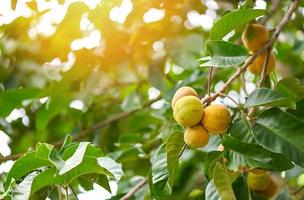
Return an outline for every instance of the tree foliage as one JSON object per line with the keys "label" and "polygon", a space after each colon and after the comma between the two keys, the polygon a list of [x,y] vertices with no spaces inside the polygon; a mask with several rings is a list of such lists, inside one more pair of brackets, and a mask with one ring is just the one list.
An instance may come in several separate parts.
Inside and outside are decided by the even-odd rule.
{"label": "tree foliage", "polygon": [[[0,131],[2,150],[0,148],[0,199],[24,200],[29,199],[75,199],[88,191],[96,190],[96,184],[108,191],[112,199],[178,199],[235,200],[265,200],[265,192],[253,191],[247,183],[248,172],[270,171],[278,190],[274,199],[303,199],[304,174],[304,25],[304,1],[214,1],[178,0],[173,2],[163,0],[147,1],[143,0],[103,1],[56,1],[7,1],[3,6],[6,12],[0,13]],[[195,89],[204,106],[217,102],[227,106],[231,115],[229,129],[222,134],[210,134],[208,145],[194,149],[186,146],[184,140],[185,129],[174,120],[171,102],[176,90],[183,86],[189,86]],[[243,30],[251,23],[265,24],[270,34],[270,40],[257,51],[253,52],[245,48],[241,41]],[[261,75],[254,75],[245,70],[262,53],[266,53]],[[275,55],[276,67],[268,76],[265,70],[271,52]],[[265,9],[257,9],[259,2],[265,5]]]}

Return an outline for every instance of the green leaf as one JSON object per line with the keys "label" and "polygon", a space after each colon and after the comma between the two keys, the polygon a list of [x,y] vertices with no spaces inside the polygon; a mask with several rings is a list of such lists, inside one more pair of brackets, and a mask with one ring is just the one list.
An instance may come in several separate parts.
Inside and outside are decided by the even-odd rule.
{"label": "green leaf", "polygon": [[293,102],[297,102],[299,100],[304,97],[304,86],[298,79],[291,77],[287,78],[285,78],[279,81],[276,87],[276,91],[282,94],[293,101]]}
{"label": "green leaf", "polygon": [[24,89],[15,89],[7,90],[3,92],[0,93],[0,116],[2,117],[6,117],[14,108],[18,108],[22,106],[22,102],[25,100],[33,99],[37,97],[39,95],[40,91],[40,89],[34,88],[26,88]]}
{"label": "green leaf", "polygon": [[10,192],[11,194],[12,189],[15,187],[16,183],[15,179],[13,177],[8,185],[7,190],[6,188],[4,192],[0,194],[0,199],[5,199],[5,196],[6,198],[9,194]]}
{"label": "green leaf", "polygon": [[[99,147],[96,146],[92,144],[89,144],[86,149],[85,157],[86,156],[96,158],[104,156],[104,154]],[[77,149],[79,145],[79,143],[72,143],[66,146],[64,151],[62,152],[61,156],[63,160],[67,160],[69,158],[74,154]]]}
{"label": "green leaf", "polygon": [[70,158],[65,161],[63,165],[59,170],[58,174],[61,175],[62,175],[81,164],[85,155],[86,150],[89,143],[90,142],[80,142],[75,152]]}
{"label": "green leaf", "polygon": [[45,166],[46,166],[50,163],[48,161],[44,160],[37,159],[35,156],[36,153],[35,152],[31,152],[24,155],[16,161],[15,162],[12,167],[7,176],[7,178],[5,184],[5,189],[7,189],[10,183],[13,178],[17,181],[18,181],[29,173],[37,169],[38,168]]}
{"label": "green leaf", "polygon": [[22,181],[22,182],[16,185],[15,186],[12,191],[11,196],[13,200],[22,200],[29,199],[29,198],[31,194],[31,189],[32,183],[35,178],[39,173],[40,172],[34,171],[26,176]]}
{"label": "green leaf", "polygon": [[257,140],[267,148],[272,151],[283,153],[287,156],[293,161],[297,164],[303,167],[304,163],[303,157],[304,157],[304,122],[292,115],[277,108],[272,108],[262,113],[256,121],[254,125],[252,130]]}
{"label": "green leaf", "polygon": [[245,108],[248,108],[256,106],[269,106],[273,107],[277,106],[288,107],[296,107],[294,106],[296,105],[283,95],[281,94],[280,93],[268,88],[261,88],[254,90],[248,97],[245,103]]}
{"label": "green leaf", "polygon": [[119,164],[110,158],[106,157],[101,157],[97,159],[97,162],[99,165],[100,166],[108,171],[108,172],[112,174],[116,181],[119,181],[124,174],[122,170],[121,164]]}
{"label": "green leaf", "polygon": [[54,148],[54,146],[49,144],[43,143],[38,143],[36,148],[36,152],[35,157],[38,159],[44,160],[48,161],[59,170],[60,169],[61,169],[64,164],[64,162],[60,157],[60,156]]}
{"label": "green leaf", "polygon": [[228,131],[231,135],[232,136],[238,139],[243,142],[254,143],[256,143],[255,139],[248,121],[247,122],[246,116],[244,116],[242,115],[241,117],[234,120]]}
{"label": "green leaf", "polygon": [[205,197],[206,200],[222,200],[222,199],[219,192],[218,191],[214,184],[214,181],[212,180],[207,184],[206,188]]}
{"label": "green leaf", "polygon": [[215,166],[213,176],[214,184],[220,194],[220,195],[223,200],[236,200],[235,194],[234,194],[232,186],[226,169],[218,162]]}
{"label": "green leaf", "polygon": [[304,98],[303,98],[299,100],[296,104],[297,111],[299,111],[299,112],[304,114]]}
{"label": "green leaf", "polygon": [[69,184],[75,180],[79,177],[80,177],[87,174],[98,174],[105,175],[109,177],[113,178],[113,174],[111,173],[106,169],[100,166],[97,162],[96,158],[88,157],[84,157],[83,162],[66,173],[62,175],[57,174],[57,169],[54,167],[46,169],[38,175],[37,176],[33,181],[31,193],[33,194],[43,188],[49,186],[56,184],[64,185]]}
{"label": "green leaf", "polygon": [[64,152],[65,149],[72,143],[73,139],[71,135],[66,135],[66,136],[62,145],[59,151],[60,154]]}
{"label": "green leaf", "polygon": [[235,66],[240,64],[244,62],[248,55],[248,53],[246,49],[238,45],[233,44],[225,41],[220,41],[215,40],[217,41],[207,41],[206,43],[206,47],[211,57],[211,59],[207,62],[200,65],[201,66],[224,67]]}
{"label": "green leaf", "polygon": [[180,152],[183,147],[184,143],[183,136],[183,132],[177,131],[179,132],[173,132],[168,139],[166,147],[167,147],[167,164],[169,175],[169,182],[172,187],[177,174],[177,173],[179,166],[179,160],[178,156]]}
{"label": "green leaf", "polygon": [[232,170],[233,171],[238,171],[239,169],[248,165],[247,162],[247,160],[245,156],[240,153],[239,153],[235,151],[229,151],[227,157],[228,161],[226,165],[228,169]]}
{"label": "green leaf", "polygon": [[207,153],[204,160],[204,167],[205,175],[210,177],[210,180],[213,176],[213,173],[215,165],[215,164],[223,158],[223,156],[222,152],[218,151],[211,151]]}
{"label": "green leaf", "polygon": [[138,109],[142,108],[141,107],[141,105],[139,97],[135,92],[132,92],[130,95],[125,98],[122,104],[122,109],[125,111],[130,111]]}
{"label": "green leaf", "polygon": [[70,95],[58,95],[57,93],[57,95],[50,97],[46,104],[42,105],[37,112],[35,121],[37,130],[40,131],[44,130],[47,126],[51,119],[60,113],[66,110],[71,98]]}
{"label": "green leaf", "polygon": [[225,136],[223,137],[222,144],[227,148],[231,150],[241,154],[244,155],[249,166],[261,168],[274,171],[283,171],[289,169],[293,167],[293,165],[284,154],[280,153],[275,153],[268,150],[257,144],[247,143],[242,142],[230,136]]}
{"label": "green leaf", "polygon": [[251,198],[250,191],[248,187],[246,178],[244,176],[240,176],[233,182],[232,186],[237,200],[251,200]]}
{"label": "green leaf", "polygon": [[230,12],[226,14],[214,23],[213,27],[210,32],[208,37],[212,40],[219,40],[221,39],[227,34],[233,30],[251,21],[260,16],[265,14],[267,12],[266,10],[252,9],[244,9],[240,10],[235,10]]}
{"label": "green leaf", "polygon": [[157,199],[164,196],[170,195],[172,191],[168,181],[169,177],[169,173],[167,167],[167,160],[166,147],[167,146],[163,145],[158,149],[157,153],[152,162],[151,177],[151,179],[152,195]]}
{"label": "green leaf", "polygon": [[201,56],[202,52],[202,48],[204,40],[202,36],[199,34],[187,34],[187,35],[175,37],[171,39],[166,40],[165,47],[166,51],[167,51],[170,58],[171,60],[172,58],[173,63],[183,68],[188,69],[192,69],[197,67],[199,63],[198,63],[197,59]]}

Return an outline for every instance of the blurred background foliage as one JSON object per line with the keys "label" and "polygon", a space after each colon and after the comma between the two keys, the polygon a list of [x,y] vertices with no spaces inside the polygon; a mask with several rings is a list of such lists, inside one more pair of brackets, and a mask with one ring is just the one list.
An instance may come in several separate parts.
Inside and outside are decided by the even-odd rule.
{"label": "blurred background foliage", "polygon": [[[122,163],[126,176],[118,188],[117,194],[124,194],[136,181],[136,176],[146,176],[149,172],[151,155],[169,135],[173,122],[170,101],[175,90],[181,86],[186,85],[194,87],[202,98],[206,92],[208,68],[200,68],[198,59],[205,55],[204,44],[214,21],[220,16],[232,9],[237,9],[242,2],[237,1],[189,0],[177,0],[173,1],[163,0],[66,0],[24,0],[16,1],[0,0],[0,89],[3,94],[9,89],[12,97],[6,101],[0,101],[0,132],[2,136],[1,143],[3,156],[27,151],[39,141],[51,143],[64,138],[66,134],[74,135],[117,113],[132,113],[121,119],[109,124],[103,128],[92,130],[92,134],[82,140],[90,140],[111,157]],[[292,76],[304,81],[304,7],[300,7],[280,36],[275,48],[278,62],[276,72],[277,78]],[[172,199],[185,199],[190,193],[195,197],[205,180],[202,169],[205,155],[203,151],[187,151],[183,157]],[[217,90],[235,70],[235,68],[216,69],[211,90]],[[267,27],[272,30],[285,12],[289,1],[281,1],[276,11],[267,22]],[[256,0],[254,8],[270,9],[273,1]],[[230,94],[238,98],[241,89],[239,80],[233,84]],[[250,89],[254,88],[254,77],[246,73],[245,78]],[[139,199],[150,190],[146,187],[135,195]],[[218,142],[214,141],[207,149],[216,149]],[[156,102],[147,104],[151,100]]]}

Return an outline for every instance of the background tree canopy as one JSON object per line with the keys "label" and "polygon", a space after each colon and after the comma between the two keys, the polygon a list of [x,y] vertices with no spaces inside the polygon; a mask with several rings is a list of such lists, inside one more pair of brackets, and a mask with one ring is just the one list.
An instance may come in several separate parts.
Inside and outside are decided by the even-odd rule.
{"label": "background tree canopy", "polygon": [[[246,179],[250,170],[268,170],[278,188],[274,200],[304,199],[304,85],[304,1],[296,0],[291,1],[279,0],[266,1],[260,0],[231,1],[211,0],[33,0],[0,0],[0,193],[0,199],[114,199],[157,199],[256,200],[267,199],[262,193],[249,190]],[[183,137],[184,127],[176,123],[172,115],[171,100],[176,90],[183,86],[190,86],[196,90],[203,103],[217,102],[225,105],[229,108],[232,120],[229,128],[224,135],[210,135],[208,146],[196,149],[186,148]],[[259,23],[266,26],[270,34],[270,40],[256,52],[249,52],[242,43],[241,36],[248,23]],[[267,76],[264,72],[256,76],[245,70],[260,54],[274,52],[276,63],[275,71]],[[264,70],[269,59],[267,54]]]}

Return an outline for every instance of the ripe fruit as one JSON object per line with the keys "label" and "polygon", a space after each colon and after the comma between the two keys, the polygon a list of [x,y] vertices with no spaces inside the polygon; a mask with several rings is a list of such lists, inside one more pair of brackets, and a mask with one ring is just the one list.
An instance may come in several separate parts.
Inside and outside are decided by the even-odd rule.
{"label": "ripe fruit", "polygon": [[174,104],[175,106],[177,100],[184,96],[193,96],[197,97],[198,95],[196,91],[193,88],[186,86],[179,88],[175,93],[172,100],[172,108],[174,108]]}
{"label": "ripe fruit", "polygon": [[251,24],[247,26],[242,35],[242,40],[246,48],[253,52],[256,51],[262,46],[269,40],[269,33],[265,26],[264,26],[260,24]]}
{"label": "ripe fruit", "polygon": [[196,125],[200,122],[202,118],[204,113],[203,106],[201,102],[198,97],[192,96],[184,96],[177,100],[177,101],[174,107],[174,111],[173,114],[174,118],[177,122],[185,127],[192,127]]}
{"label": "ripe fruit", "polygon": [[[266,51],[265,53],[263,53],[256,58],[252,64],[248,66],[248,70],[253,74],[257,75],[261,75],[263,68],[264,63],[266,55]],[[267,68],[266,75],[270,74],[274,69],[275,67],[275,56],[271,53],[269,58]]]}
{"label": "ripe fruit", "polygon": [[258,173],[253,172],[249,172],[248,174],[248,178],[247,180],[249,188],[254,191],[262,191],[266,190],[269,184],[270,184],[271,178],[270,174],[268,172]]}
{"label": "ripe fruit", "polygon": [[229,126],[231,118],[230,115],[229,111],[224,105],[220,104],[214,104],[210,105],[204,109],[204,116],[202,122],[205,128],[210,132],[216,134],[220,134],[227,130]]}
{"label": "ripe fruit", "polygon": [[276,194],[278,187],[274,180],[271,178],[269,183],[266,189],[262,191],[258,192],[262,195],[268,198],[271,198]]}
{"label": "ripe fruit", "polygon": [[185,132],[184,135],[184,140],[187,145],[193,148],[203,147],[204,146],[208,143],[209,137],[208,131],[201,125],[197,125],[193,127],[188,127]]}

